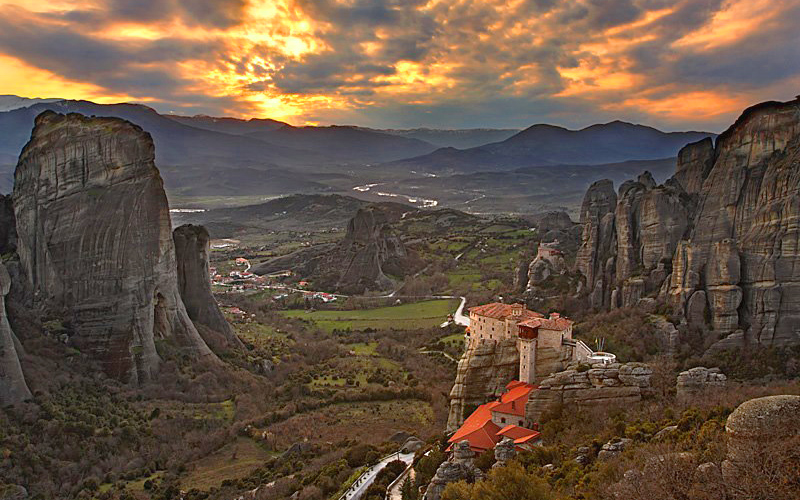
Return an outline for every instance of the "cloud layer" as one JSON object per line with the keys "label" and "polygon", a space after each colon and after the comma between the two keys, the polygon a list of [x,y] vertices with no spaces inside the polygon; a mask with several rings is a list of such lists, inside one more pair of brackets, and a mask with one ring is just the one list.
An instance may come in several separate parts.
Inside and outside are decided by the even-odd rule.
{"label": "cloud layer", "polygon": [[270,117],[298,123],[348,123],[384,127],[520,127],[545,121],[575,127],[619,118],[668,128],[721,130],[746,106],[762,100],[793,98],[800,86],[800,0],[151,0],[50,0],[26,7],[23,0],[0,1],[0,74],[0,92],[27,95],[26,84],[50,96],[142,101],[164,112]]}

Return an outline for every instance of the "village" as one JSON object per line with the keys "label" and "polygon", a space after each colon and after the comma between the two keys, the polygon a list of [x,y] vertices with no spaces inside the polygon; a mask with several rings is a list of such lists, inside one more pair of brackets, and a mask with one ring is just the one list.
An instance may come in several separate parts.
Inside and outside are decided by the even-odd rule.
{"label": "village", "polygon": [[[208,267],[212,286],[216,292],[225,293],[242,293],[272,290],[277,292],[271,297],[275,300],[285,299],[292,293],[299,293],[306,298],[319,301],[323,303],[335,302],[340,295],[324,292],[306,290],[310,283],[303,280],[299,281],[296,286],[291,286],[279,280],[293,277],[293,272],[288,270],[261,276],[250,272],[251,264],[247,258],[238,257],[233,261],[236,268],[226,273],[220,272],[217,267]],[[226,311],[235,316],[245,315],[244,311],[236,307],[226,307]]]}

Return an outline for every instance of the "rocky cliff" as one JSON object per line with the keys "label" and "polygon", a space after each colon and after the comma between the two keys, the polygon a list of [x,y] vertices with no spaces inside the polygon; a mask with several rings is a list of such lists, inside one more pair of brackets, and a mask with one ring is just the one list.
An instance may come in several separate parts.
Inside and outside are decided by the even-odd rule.
{"label": "rocky cliff", "polygon": [[5,296],[9,293],[11,285],[11,279],[5,266],[0,262],[0,311],[0,406],[17,404],[32,397],[23,374],[18,355],[18,342],[12,330],[8,320],[5,304]]}
{"label": "rocky cliff", "polygon": [[26,284],[32,293],[32,306],[46,318],[57,318],[69,325],[73,333],[69,342],[98,363],[107,374],[124,381],[139,382],[150,379],[158,369],[161,359],[156,347],[177,348],[193,358],[216,359],[189,319],[178,289],[177,268],[167,201],[161,177],[154,163],[154,147],[151,137],[139,127],[120,119],[87,117],[76,114],[63,115],[46,111],[37,117],[31,138],[21,153],[16,169],[13,196],[18,238],[17,249]]}
{"label": "rocky cliff", "polygon": [[717,348],[748,342],[769,345],[800,344],[800,99],[785,103],[768,102],[748,109],[733,125],[718,138],[714,150],[714,162],[703,181],[699,207],[693,221],[693,228],[673,259],[673,272],[669,286],[669,299],[683,314],[692,313],[696,317],[706,310],[708,326],[721,340]]}
{"label": "rocky cliff", "polygon": [[355,216],[349,221],[346,234],[338,249],[343,266],[337,287],[343,289],[374,290],[385,290],[391,288],[393,283],[384,273],[384,269],[402,265],[401,261],[407,256],[406,250],[400,238],[393,232],[383,211],[371,207],[358,210]]}
{"label": "rocky cliff", "polygon": [[712,340],[721,339],[713,348],[722,348],[749,342],[767,345],[800,344],[800,167],[800,99],[785,103],[768,102],[748,109],[713,145],[709,139],[687,145],[680,151],[675,176],[658,187],[647,174],[624,183],[616,194],[610,181],[599,181],[589,188],[580,213],[584,231],[575,266],[586,278],[586,292],[593,307],[604,308],[635,305],[641,297],[662,295],[685,317],[689,326],[714,333]]}
{"label": "rocky cliff", "polygon": [[213,332],[208,332],[201,328],[199,330],[207,344],[213,347],[239,347],[243,345],[220,310],[212,294],[209,267],[210,240],[208,232],[204,226],[187,224],[178,227],[172,232],[176,254],[178,287],[189,318],[197,325],[202,324]]}
{"label": "rocky cliff", "polygon": [[455,382],[450,393],[450,408],[447,426],[447,432],[455,431],[467,415],[467,410],[472,411],[475,407],[501,395],[504,391],[506,384],[518,377],[519,367],[519,352],[517,348],[515,339],[493,342],[484,342],[468,348],[462,356],[458,364]]}
{"label": "rocky cliff", "polygon": [[648,171],[634,181],[627,181],[620,186],[618,193],[614,193],[611,181],[600,181],[591,186],[582,205],[581,222],[583,226],[582,242],[576,260],[576,267],[585,277],[591,305],[597,308],[632,306],[645,295],[659,289],[668,273],[672,256],[679,241],[685,236],[694,202],[677,181],[671,179],[658,187]]}

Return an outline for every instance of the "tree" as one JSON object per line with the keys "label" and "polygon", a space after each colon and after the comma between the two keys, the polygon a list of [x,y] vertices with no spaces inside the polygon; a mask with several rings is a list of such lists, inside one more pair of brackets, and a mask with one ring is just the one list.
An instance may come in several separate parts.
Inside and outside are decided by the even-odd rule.
{"label": "tree", "polygon": [[462,481],[447,485],[442,495],[442,500],[548,500],[554,497],[550,494],[549,489],[544,480],[527,473],[523,467],[517,463],[512,461],[507,466],[493,469],[489,472],[487,479],[471,484]]}

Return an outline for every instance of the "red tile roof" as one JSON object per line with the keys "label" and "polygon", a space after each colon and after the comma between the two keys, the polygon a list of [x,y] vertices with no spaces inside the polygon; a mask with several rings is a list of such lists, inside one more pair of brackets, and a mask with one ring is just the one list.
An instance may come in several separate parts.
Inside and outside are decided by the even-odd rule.
{"label": "red tile roof", "polygon": [[525,416],[525,407],[529,396],[532,391],[536,389],[536,386],[524,383],[519,383],[502,395],[499,404],[492,408],[492,412],[497,412],[520,416]]}
{"label": "red tile roof", "polygon": [[491,419],[491,409],[499,404],[495,401],[481,405],[466,419],[462,425],[448,441],[450,443],[456,443],[466,439],[469,443],[472,450],[478,452],[482,452],[494,447],[500,439],[497,434],[500,429]]}
{"label": "red tile roof", "polygon": [[[503,320],[512,316],[513,304],[491,303],[483,305],[469,308],[470,313],[473,313],[482,316]],[[518,318],[521,320],[539,318],[544,317],[539,313],[523,308],[521,316]]]}
{"label": "red tile roof", "polygon": [[498,434],[503,437],[507,437],[513,440],[527,440],[533,437],[537,437],[541,434],[537,431],[515,425],[511,424],[512,425],[508,425],[499,431]]}

